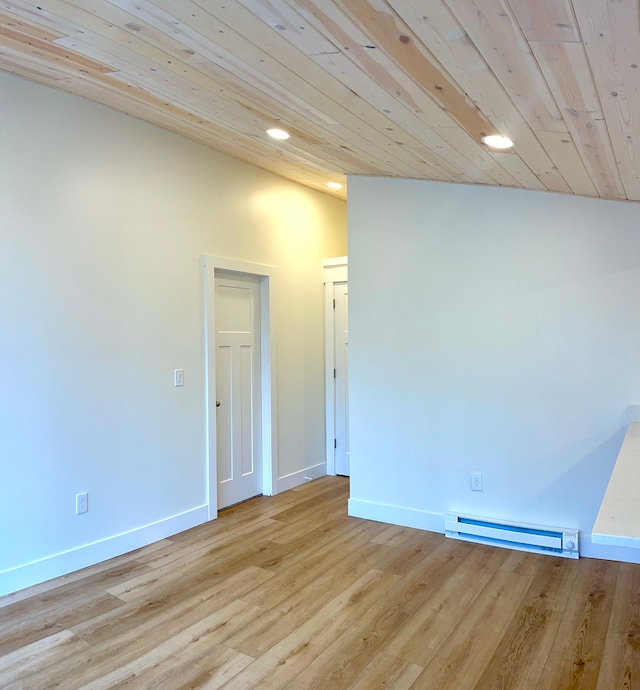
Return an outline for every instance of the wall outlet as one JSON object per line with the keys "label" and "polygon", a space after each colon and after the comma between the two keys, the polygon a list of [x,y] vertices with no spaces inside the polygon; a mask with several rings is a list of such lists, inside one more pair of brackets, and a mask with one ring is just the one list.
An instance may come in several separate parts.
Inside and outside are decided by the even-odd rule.
{"label": "wall outlet", "polygon": [[483,491],[483,486],[482,473],[478,472],[474,472],[470,474],[470,483],[472,491]]}
{"label": "wall outlet", "polygon": [[82,514],[88,511],[88,492],[83,492],[76,494],[76,515]]}

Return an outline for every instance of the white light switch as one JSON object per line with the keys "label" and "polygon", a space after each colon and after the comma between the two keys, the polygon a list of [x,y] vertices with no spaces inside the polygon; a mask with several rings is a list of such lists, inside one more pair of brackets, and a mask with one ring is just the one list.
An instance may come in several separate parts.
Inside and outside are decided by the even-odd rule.
{"label": "white light switch", "polygon": [[175,387],[179,387],[184,385],[184,370],[182,369],[175,369],[174,372],[174,385]]}

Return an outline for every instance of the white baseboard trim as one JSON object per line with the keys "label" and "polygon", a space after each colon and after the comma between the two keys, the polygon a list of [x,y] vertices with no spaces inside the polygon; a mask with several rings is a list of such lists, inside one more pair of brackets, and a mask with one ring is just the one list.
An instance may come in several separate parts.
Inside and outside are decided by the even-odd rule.
{"label": "white baseboard trim", "polygon": [[301,485],[310,480],[318,478],[327,474],[327,470],[326,461],[313,466],[278,478],[277,483],[277,493],[291,489]]}
{"label": "white baseboard trim", "polygon": [[20,590],[98,563],[148,545],[154,542],[171,536],[208,521],[208,506],[201,506],[141,527],[34,561],[0,572],[0,596]]}
{"label": "white baseboard trim", "polygon": [[444,514],[399,506],[350,498],[348,502],[348,514],[351,516],[408,527],[443,533],[444,529]]}
{"label": "white baseboard trim", "polygon": [[[393,505],[379,503],[357,499],[348,499],[348,514],[351,516],[402,526],[415,528],[444,534],[444,514]],[[580,531],[580,557],[592,558],[633,563],[640,563],[640,549],[628,548],[594,544],[591,539],[591,535]]]}

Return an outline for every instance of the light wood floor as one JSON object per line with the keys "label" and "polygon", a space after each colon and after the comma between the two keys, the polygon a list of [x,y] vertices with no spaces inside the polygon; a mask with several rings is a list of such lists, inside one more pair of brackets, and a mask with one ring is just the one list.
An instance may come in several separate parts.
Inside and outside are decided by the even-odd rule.
{"label": "light wood floor", "polygon": [[0,688],[209,688],[242,689],[255,688],[454,689],[493,688],[609,690],[640,688],[640,566],[587,559],[574,561],[446,540],[440,535],[347,517],[348,479],[327,477],[273,498],[261,497],[221,513],[220,519],[127,555],[0,600]]}

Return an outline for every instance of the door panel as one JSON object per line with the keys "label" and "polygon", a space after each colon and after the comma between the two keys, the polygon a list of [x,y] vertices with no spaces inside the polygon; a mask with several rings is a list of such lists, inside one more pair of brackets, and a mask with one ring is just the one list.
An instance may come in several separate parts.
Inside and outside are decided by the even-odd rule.
{"label": "door panel", "polygon": [[260,430],[260,346],[259,279],[251,276],[241,276],[216,272],[215,287],[216,369],[216,399],[221,403],[217,410],[216,442],[218,481],[218,508],[220,509],[262,493],[262,467]]}

